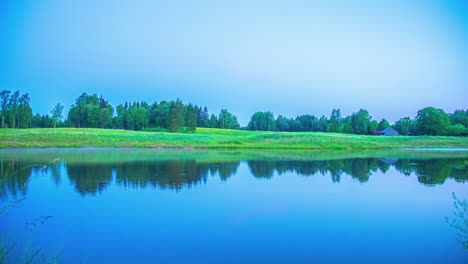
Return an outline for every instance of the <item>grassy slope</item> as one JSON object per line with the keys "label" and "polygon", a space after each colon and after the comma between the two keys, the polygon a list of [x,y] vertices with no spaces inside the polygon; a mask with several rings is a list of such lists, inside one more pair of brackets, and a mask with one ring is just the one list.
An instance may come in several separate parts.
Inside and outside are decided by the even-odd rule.
{"label": "grassy slope", "polygon": [[293,133],[289,132],[260,132],[233,130],[198,128],[195,134],[141,132],[120,130],[61,128],[59,129],[0,129],[0,148],[23,148],[46,147],[169,147],[236,148],[320,149],[376,149],[399,148],[468,148],[468,137],[430,137],[426,136],[416,137],[399,136],[395,137],[364,136],[332,133],[306,132]]}

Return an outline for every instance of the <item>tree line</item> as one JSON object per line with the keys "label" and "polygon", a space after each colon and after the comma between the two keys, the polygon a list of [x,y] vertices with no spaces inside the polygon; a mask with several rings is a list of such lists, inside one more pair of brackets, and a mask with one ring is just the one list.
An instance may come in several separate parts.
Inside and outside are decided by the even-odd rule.
{"label": "tree line", "polygon": [[13,93],[7,90],[0,91],[0,100],[1,128],[27,128],[32,127],[32,110],[29,104],[30,98],[28,93],[22,94],[18,91]]}
{"label": "tree line", "polygon": [[387,128],[393,128],[403,135],[435,135],[468,136],[468,110],[457,110],[449,114],[443,110],[432,107],[427,107],[419,110],[415,118],[404,117],[392,124],[385,119],[378,121],[373,119],[367,110],[362,109],[348,116],[342,116],[340,109],[333,109],[329,118],[325,116],[318,117],[308,114],[290,118],[280,115],[275,118],[272,112],[257,112],[253,114],[247,126],[241,128],[236,116],[223,108],[218,115],[210,114],[207,108],[188,103],[184,103],[180,100],[148,103],[144,101],[126,102],[113,107],[106,99],[96,94],[90,94],[84,93],[77,98],[64,119],[62,114],[64,107],[59,103],[54,107],[49,115],[32,114],[32,110],[29,104],[30,100],[29,94],[22,94],[18,91],[14,92],[4,90],[0,92],[1,108],[1,128],[28,128],[63,127],[119,129],[155,131],[184,132],[193,132],[198,127],[233,129],[243,129],[257,131],[314,132],[328,132],[367,135],[372,135]]}
{"label": "tree line", "polygon": [[222,109],[219,115],[209,114],[207,107],[201,107],[190,103],[185,105],[181,100],[148,103],[144,101],[127,102],[117,105],[115,108],[106,100],[102,96],[98,97],[96,94],[90,95],[83,93],[70,108],[65,125],[80,128],[90,127],[93,128],[111,128],[116,129],[139,130],[167,131],[174,132],[194,132],[197,127],[221,128],[232,129],[241,129],[236,117],[225,109]]}
{"label": "tree line", "polygon": [[367,110],[362,109],[346,117],[342,117],[340,109],[333,109],[329,118],[324,116],[318,117],[309,114],[297,116],[296,118],[289,118],[279,115],[276,119],[272,112],[257,112],[253,114],[247,127],[248,130],[269,131],[308,132],[327,132],[342,133],[364,135],[372,135],[387,128],[394,128],[400,135],[433,135],[468,136],[468,110],[457,110],[450,114],[448,114],[441,109],[437,109],[433,107],[427,107],[418,111],[416,118],[405,117],[400,119],[391,125],[385,118],[379,121],[373,119]]}

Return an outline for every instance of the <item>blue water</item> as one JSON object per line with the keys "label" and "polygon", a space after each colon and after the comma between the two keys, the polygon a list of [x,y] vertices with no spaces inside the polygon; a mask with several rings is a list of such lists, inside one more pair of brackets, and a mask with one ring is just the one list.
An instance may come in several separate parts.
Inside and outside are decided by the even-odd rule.
{"label": "blue water", "polygon": [[[27,258],[40,249],[33,261],[56,260],[60,263],[405,263],[468,263],[468,252],[459,236],[464,234],[450,225],[450,221],[468,221],[456,217],[455,197],[460,200],[468,198],[468,158],[463,153],[454,158],[414,157],[368,158],[339,158],[315,160],[313,155],[307,158],[263,159],[232,155],[229,161],[210,158],[186,157],[173,152],[168,160],[155,151],[155,159],[138,160],[126,157],[116,160],[104,160],[106,155],[120,150],[102,150],[97,159],[82,161],[87,154],[86,150],[65,154],[59,150],[49,150],[58,160],[47,163],[48,156],[41,160],[41,152],[25,154],[14,150],[2,152],[2,177],[1,206],[8,206],[0,218],[0,237],[5,245],[15,244],[6,259],[7,263]],[[132,150],[124,150],[131,157]]]}

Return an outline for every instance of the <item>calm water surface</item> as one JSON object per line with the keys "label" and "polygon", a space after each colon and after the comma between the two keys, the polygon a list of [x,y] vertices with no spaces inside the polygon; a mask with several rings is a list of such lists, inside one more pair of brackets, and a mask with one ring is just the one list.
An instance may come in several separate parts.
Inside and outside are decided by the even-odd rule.
{"label": "calm water surface", "polygon": [[334,263],[468,263],[468,216],[459,213],[467,210],[468,186],[468,151],[341,152],[148,150],[136,149],[33,149],[29,150],[0,150],[0,241],[4,248],[9,248],[5,263],[32,258],[36,262],[57,260],[61,263]]}

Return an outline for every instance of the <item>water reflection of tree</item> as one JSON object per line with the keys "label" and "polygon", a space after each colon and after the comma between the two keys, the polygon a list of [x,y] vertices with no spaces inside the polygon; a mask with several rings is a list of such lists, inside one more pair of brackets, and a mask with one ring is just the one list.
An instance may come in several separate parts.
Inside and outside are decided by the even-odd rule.
{"label": "water reflection of tree", "polygon": [[466,199],[462,200],[458,199],[454,193],[452,193],[454,200],[453,204],[455,208],[455,212],[454,212],[452,217],[446,217],[446,221],[448,222],[450,226],[456,230],[457,238],[458,242],[466,249],[468,249],[468,202]]}
{"label": "water reflection of tree", "polygon": [[88,164],[84,165],[74,163],[76,164],[67,164],[66,169],[68,176],[70,180],[74,185],[76,189],[79,193],[83,195],[88,194],[94,194],[100,192],[106,188],[110,183],[112,179],[112,164]]}
{"label": "water reflection of tree", "polygon": [[32,174],[46,173],[51,175],[53,179],[57,184],[60,180],[60,164],[57,159],[45,164],[31,163],[27,161],[9,160],[0,160],[0,199],[4,200],[8,196],[12,199],[17,199],[26,195],[27,189],[26,188]]}
{"label": "water reflection of tree", "polygon": [[340,182],[342,175],[347,174],[362,182],[368,181],[371,174],[379,169],[384,172],[388,171],[390,165],[386,164],[375,159],[343,159],[339,160],[311,161],[274,161],[256,160],[248,161],[248,165],[252,174],[256,177],[261,178],[272,178],[275,172],[280,175],[284,173],[291,172],[306,176],[311,176],[317,174],[324,175],[330,173],[333,182]]}
{"label": "water reflection of tree", "polygon": [[275,172],[279,175],[288,172],[296,173],[300,175],[307,176],[318,174],[323,175],[330,174],[333,182],[340,182],[342,175],[347,174],[361,182],[367,182],[372,174],[378,171],[386,173],[392,166],[403,174],[408,176],[413,173],[418,177],[418,181],[424,184],[431,185],[444,183],[447,178],[451,178],[457,181],[464,181],[468,180],[468,162],[464,159],[444,159],[422,160],[398,159],[376,159],[362,158],[360,159],[347,159],[316,161],[278,161],[256,160],[248,161],[248,165],[252,174],[256,177],[261,178],[272,178]]}
{"label": "water reflection of tree", "polygon": [[[0,197],[8,195],[13,197],[22,196],[26,193],[26,185],[30,178],[31,174],[43,173],[51,176],[55,183],[60,182],[62,164],[71,182],[79,193],[83,195],[99,193],[109,186],[115,177],[115,182],[129,188],[147,187],[177,190],[206,182],[209,175],[218,175],[221,180],[226,180],[237,172],[240,161],[220,162],[202,162],[194,160],[164,160],[106,163],[63,163],[53,162],[46,166],[36,166],[23,161],[8,160],[1,163]],[[468,181],[468,161],[462,158],[446,159],[430,159],[426,160],[412,159],[356,158],[354,159],[318,160],[248,160],[247,164],[254,177],[270,179],[276,174],[280,175],[289,172],[304,176],[323,175],[330,175],[332,181],[339,183],[344,175],[348,175],[361,182],[367,182],[373,174],[379,171],[385,174],[392,167],[405,175],[416,175],[419,182],[429,185],[443,184],[448,177],[458,181]]]}
{"label": "water reflection of tree", "polygon": [[457,181],[462,182],[468,180],[468,163],[466,159],[457,158],[459,159],[440,159],[418,160],[411,159],[403,160],[398,160],[394,165],[397,170],[406,175],[411,175],[412,172],[418,177],[418,181],[427,185],[432,185],[443,184],[449,177]]}
{"label": "water reflection of tree", "polygon": [[141,188],[148,187],[179,190],[185,186],[191,186],[202,182],[206,182],[208,175],[218,174],[222,180],[225,180],[236,172],[240,162],[206,163],[200,163],[194,160],[168,160],[166,161],[156,161],[148,162],[144,161],[109,164],[104,165],[100,164],[71,164],[67,165],[67,172],[70,179],[79,193],[83,195],[88,194],[93,194],[101,191],[107,187],[112,180],[113,173],[115,173],[115,179],[117,183],[130,188]]}
{"label": "water reflection of tree", "polygon": [[218,173],[221,180],[225,181],[232,176],[237,173],[237,170],[239,166],[240,162],[220,162],[212,164],[209,165],[209,170],[212,176],[213,175],[217,173]]}
{"label": "water reflection of tree", "polygon": [[8,196],[14,199],[16,199],[22,196],[25,196],[27,190],[25,187],[30,178],[31,174],[32,167],[30,163],[24,161],[8,160],[0,160],[0,184],[1,182],[0,191],[0,198],[4,198]]}

